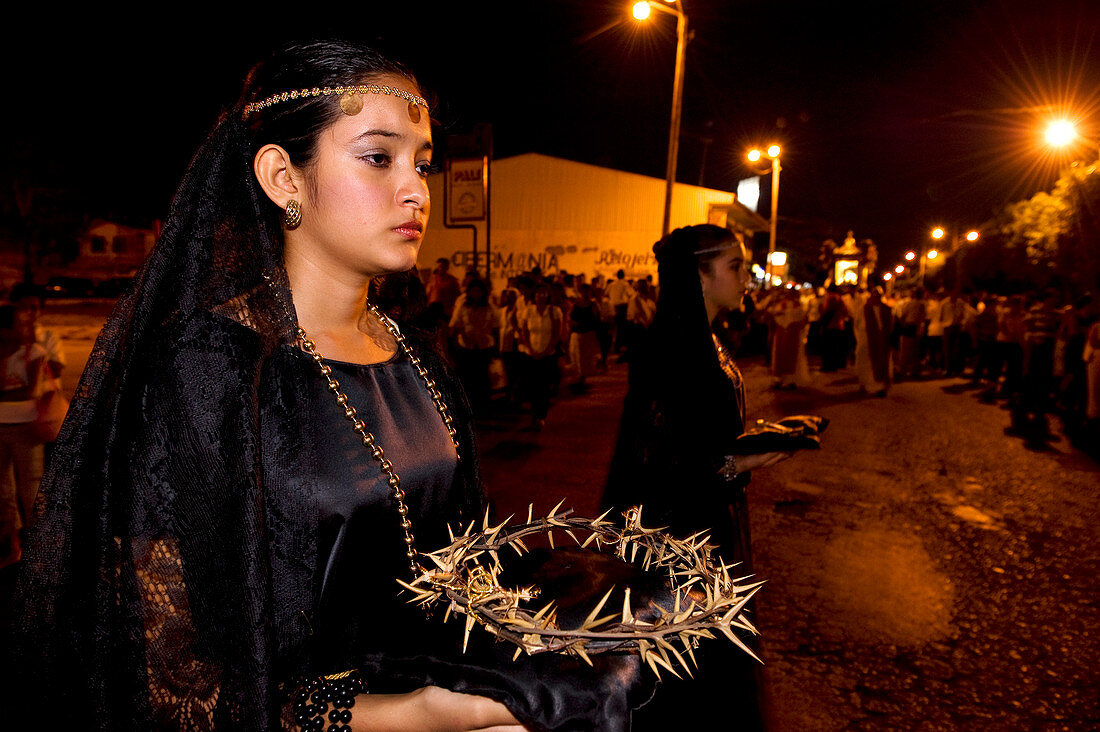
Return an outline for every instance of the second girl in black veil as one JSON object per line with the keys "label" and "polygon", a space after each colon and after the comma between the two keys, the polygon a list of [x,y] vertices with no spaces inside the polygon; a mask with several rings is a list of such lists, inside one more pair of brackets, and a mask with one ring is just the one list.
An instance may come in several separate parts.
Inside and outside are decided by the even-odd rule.
{"label": "second girl in black veil", "polygon": [[[751,575],[752,567],[746,490],[750,471],[771,465],[787,457],[784,452],[731,457],[733,441],[745,431],[745,396],[741,375],[717,327],[722,315],[740,311],[748,282],[747,261],[742,234],[707,224],[676,229],[653,247],[658,263],[660,292],[654,321],[630,363],[629,384],[618,440],[603,501],[604,508],[623,508],[641,504],[644,525],[667,528],[674,537],[705,531],[717,547],[715,554],[728,564],[738,563],[731,576]],[[686,709],[720,708],[731,729],[762,729],[765,718],[758,681],[757,662],[732,645],[712,643],[700,648],[700,669],[694,680],[673,680],[657,691],[654,701],[636,713],[634,730],[665,730],[683,723]]]}
{"label": "second girl in black veil", "polygon": [[[339,729],[489,730],[550,729],[625,729],[636,663],[589,671],[550,657],[510,664],[511,650],[458,653],[462,629],[425,618],[395,584],[415,572],[416,552],[448,544],[447,528],[480,517],[485,508],[467,400],[440,356],[402,319],[400,303],[388,315],[367,304],[371,281],[413,268],[430,209],[426,182],[433,152],[429,110],[417,81],[404,67],[354,43],[325,42],[292,46],[253,70],[239,103],[227,112],[192,160],[160,239],[130,292],[120,300],[93,350],[42,489],[42,517],[28,543],[19,589],[19,654],[28,683],[20,706],[59,727],[77,729],[269,730],[294,727],[337,700],[354,709],[349,721],[325,718]],[[351,698],[295,697],[299,681],[356,668],[367,690]]]}

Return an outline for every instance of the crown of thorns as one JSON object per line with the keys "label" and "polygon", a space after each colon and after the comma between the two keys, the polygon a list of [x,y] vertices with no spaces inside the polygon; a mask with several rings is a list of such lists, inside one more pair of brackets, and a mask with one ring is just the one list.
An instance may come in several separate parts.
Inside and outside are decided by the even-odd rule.
{"label": "crown of thorns", "polygon": [[[530,505],[526,523],[506,528],[509,520],[491,527],[486,512],[480,531],[474,532],[475,521],[457,538],[449,528],[452,544],[426,555],[435,565],[410,583],[397,581],[414,595],[410,602],[433,605],[447,602],[445,620],[457,614],[466,615],[463,648],[465,652],[471,630],[478,624],[494,635],[517,645],[513,660],[523,653],[557,652],[577,656],[591,665],[590,654],[616,650],[635,651],[659,679],[661,667],[678,677],[677,665],[690,675],[696,662],[693,650],[702,638],[715,639],[720,633],[759,662],[757,655],[738,637],[736,630],[758,633],[743,612],[746,604],[764,582],[745,583],[748,577],[730,577],[730,565],[714,560],[708,535],[700,532],[679,540],[658,529],[641,527],[641,506],[622,512],[626,522],[621,528],[605,520],[610,511],[594,519],[573,517],[571,509],[559,513],[563,500],[545,518],[533,519]],[[610,588],[577,628],[559,628],[555,600],[534,611],[533,606],[541,591],[535,586],[506,588],[497,580],[502,570],[501,554],[508,547],[520,556],[530,551],[522,538],[543,534],[554,550],[556,531],[567,536],[577,546],[611,554],[644,570],[668,573],[671,601],[658,607],[659,616],[647,621],[636,617],[631,607],[629,587],[624,588],[623,608],[601,615],[615,587]]]}

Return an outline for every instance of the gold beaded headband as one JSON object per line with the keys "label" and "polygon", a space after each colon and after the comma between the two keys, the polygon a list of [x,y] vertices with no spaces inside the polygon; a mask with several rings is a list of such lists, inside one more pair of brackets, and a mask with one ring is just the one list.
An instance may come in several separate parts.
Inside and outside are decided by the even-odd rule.
{"label": "gold beaded headband", "polygon": [[415,124],[420,118],[420,106],[429,111],[428,105],[425,99],[401,89],[385,85],[371,84],[363,85],[343,85],[332,87],[316,87],[279,93],[258,102],[249,103],[244,109],[243,117],[247,117],[250,113],[262,110],[275,104],[292,100],[322,96],[341,95],[340,106],[342,111],[349,116],[357,115],[361,110],[363,105],[360,95],[368,93],[391,95],[408,101],[410,118]]}

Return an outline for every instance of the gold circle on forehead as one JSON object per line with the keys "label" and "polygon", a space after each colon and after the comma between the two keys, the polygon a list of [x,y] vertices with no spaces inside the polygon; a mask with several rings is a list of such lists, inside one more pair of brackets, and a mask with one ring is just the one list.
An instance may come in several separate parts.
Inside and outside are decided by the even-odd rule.
{"label": "gold circle on forehead", "polygon": [[363,106],[363,101],[361,96],[354,91],[349,91],[341,97],[340,103],[340,107],[344,114],[351,116],[357,115],[361,110]]}
{"label": "gold circle on forehead", "polygon": [[421,112],[416,102],[410,101],[408,105],[408,114],[411,122],[415,124],[419,122],[421,118]]}

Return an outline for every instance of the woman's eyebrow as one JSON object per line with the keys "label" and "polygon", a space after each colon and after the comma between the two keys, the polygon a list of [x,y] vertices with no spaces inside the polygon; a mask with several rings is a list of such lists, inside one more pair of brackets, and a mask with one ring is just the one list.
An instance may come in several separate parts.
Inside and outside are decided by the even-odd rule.
{"label": "woman's eyebrow", "polygon": [[401,139],[405,136],[400,133],[384,129],[374,129],[365,131],[354,138],[355,142],[364,138],[376,136],[399,139]]}
{"label": "woman's eyebrow", "polygon": [[[382,129],[375,129],[365,131],[354,138],[353,142],[357,142],[370,137],[383,137],[398,140],[402,140],[406,137],[404,134],[390,130]],[[426,140],[420,149],[426,151],[434,150],[431,140]]]}

